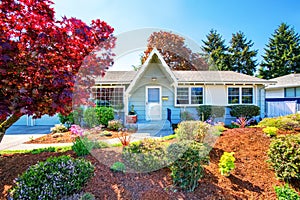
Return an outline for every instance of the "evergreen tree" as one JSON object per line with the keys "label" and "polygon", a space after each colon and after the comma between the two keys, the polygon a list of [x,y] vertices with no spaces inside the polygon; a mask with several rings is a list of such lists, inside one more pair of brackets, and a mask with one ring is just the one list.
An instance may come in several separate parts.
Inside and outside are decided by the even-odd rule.
{"label": "evergreen tree", "polygon": [[233,71],[249,75],[253,75],[256,70],[256,66],[257,66],[255,58],[257,54],[257,50],[251,50],[249,49],[253,46],[253,42],[251,40],[247,41],[247,39],[244,34],[240,31],[235,34],[232,35],[232,38],[230,42],[231,45],[228,50],[230,54],[230,58],[231,66]]}
{"label": "evergreen tree", "polygon": [[282,23],[275,31],[271,38],[269,39],[269,43],[266,45],[265,52],[261,66],[259,70],[259,77],[263,78],[268,79],[274,78],[292,73],[300,73],[300,40],[299,36],[288,24]]}
{"label": "evergreen tree", "polygon": [[202,40],[204,44],[201,49],[204,53],[202,55],[209,65],[210,69],[223,70],[221,71],[228,70],[232,70],[230,66],[229,59],[227,52],[228,48],[225,44],[225,40],[223,40],[221,35],[215,30],[211,29],[209,33],[206,37],[206,41]]}

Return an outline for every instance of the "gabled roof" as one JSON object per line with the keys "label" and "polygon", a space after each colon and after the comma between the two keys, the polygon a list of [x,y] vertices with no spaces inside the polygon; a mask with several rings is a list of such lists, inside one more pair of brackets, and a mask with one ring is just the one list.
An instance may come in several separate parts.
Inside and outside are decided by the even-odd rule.
{"label": "gabled roof", "polygon": [[275,85],[271,85],[266,88],[267,89],[278,88],[291,87],[295,87],[300,86],[300,74],[290,74],[288,75],[287,75],[279,77],[272,79],[269,80],[271,81],[275,81],[276,83]]}
{"label": "gabled roof", "polygon": [[101,84],[106,83],[110,84],[114,83],[121,84],[130,84],[135,77],[137,73],[136,71],[107,71],[104,77],[100,77],[96,78],[96,84]]}

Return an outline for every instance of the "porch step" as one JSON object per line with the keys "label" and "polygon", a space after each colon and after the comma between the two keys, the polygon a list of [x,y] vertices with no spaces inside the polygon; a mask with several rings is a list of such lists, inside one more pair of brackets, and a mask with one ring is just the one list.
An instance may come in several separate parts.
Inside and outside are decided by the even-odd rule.
{"label": "porch step", "polygon": [[137,125],[138,127],[137,134],[144,134],[146,133],[150,135],[148,136],[155,137],[160,137],[168,135],[173,134],[173,131],[170,125],[169,121],[165,120],[161,120],[157,121],[146,121],[138,122]]}

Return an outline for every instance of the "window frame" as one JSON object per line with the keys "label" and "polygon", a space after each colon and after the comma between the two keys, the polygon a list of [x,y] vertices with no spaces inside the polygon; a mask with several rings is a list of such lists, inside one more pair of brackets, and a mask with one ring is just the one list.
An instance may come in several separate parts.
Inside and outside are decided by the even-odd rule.
{"label": "window frame", "polygon": [[[177,107],[192,106],[196,106],[203,105],[204,103],[205,96],[204,94],[204,90],[205,90],[203,86],[195,86],[191,85],[193,86],[177,86],[175,89],[175,99],[174,97],[175,102],[175,106]],[[178,95],[177,94],[178,88],[188,88],[188,104],[179,104],[177,100]],[[192,104],[192,88],[201,88],[202,90],[202,104]]]}
{"label": "window frame", "polygon": [[[227,86],[227,104],[230,105],[241,105],[239,104],[246,105],[254,105],[255,99],[255,90],[254,86]],[[239,88],[239,102],[237,103],[229,103],[229,88]],[[243,103],[243,97],[246,96],[250,96],[248,95],[243,95],[243,88],[251,88],[252,90],[252,103]]]}
{"label": "window frame", "polygon": [[[108,89],[114,89],[118,88],[122,89],[123,95],[121,95],[122,99],[123,109],[122,107],[121,111],[124,111],[125,103],[125,96],[124,98],[125,92],[125,86],[102,86],[97,85],[97,86],[92,87],[92,93],[91,92],[92,97],[91,95],[92,100],[96,101],[97,99],[98,101],[97,97],[97,93],[98,92],[94,92],[93,91],[95,88],[96,90],[97,91],[97,89],[103,89],[101,88]],[[113,109],[117,109],[114,107],[118,105],[113,105],[111,106]],[[96,97],[95,95],[96,93]],[[111,102],[110,103],[111,105]]]}
{"label": "window frame", "polygon": [[[285,88],[284,89],[284,98],[296,98],[300,97],[300,93],[298,96],[297,93],[297,89],[300,89],[300,87],[287,87]],[[292,89],[293,91],[293,96],[287,96],[287,89]]]}

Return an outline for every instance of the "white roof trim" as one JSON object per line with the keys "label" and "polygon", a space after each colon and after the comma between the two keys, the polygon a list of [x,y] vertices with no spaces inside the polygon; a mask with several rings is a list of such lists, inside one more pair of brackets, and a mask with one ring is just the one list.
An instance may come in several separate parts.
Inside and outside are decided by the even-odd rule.
{"label": "white roof trim", "polygon": [[177,80],[175,76],[170,68],[167,64],[162,56],[156,48],[154,48],[151,52],[147,59],[138,72],[130,84],[126,91],[126,94],[129,94],[132,90],[134,86],[135,86],[137,82],[144,73],[148,66],[150,61],[154,55],[155,53],[158,57],[158,58],[162,64],[162,65],[167,73],[169,74],[175,85],[177,85]]}

